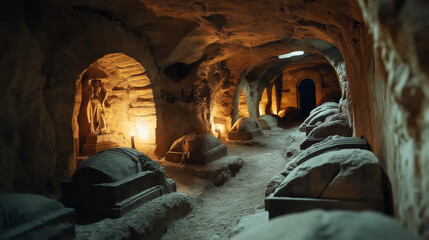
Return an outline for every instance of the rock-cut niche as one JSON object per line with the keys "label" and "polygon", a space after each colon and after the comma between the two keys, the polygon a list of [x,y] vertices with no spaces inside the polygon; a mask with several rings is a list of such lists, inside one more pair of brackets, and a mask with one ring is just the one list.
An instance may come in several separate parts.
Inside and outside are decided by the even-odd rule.
{"label": "rock-cut niche", "polygon": [[131,136],[133,135],[136,148],[146,151],[155,149],[156,113],[151,83],[142,65],[132,58],[121,53],[113,53],[100,58],[82,73],[76,84],[76,93],[72,124],[75,155],[79,163],[79,156],[86,156],[113,147],[131,147]]}
{"label": "rock-cut niche", "polygon": [[304,79],[299,83],[298,90],[298,104],[301,115],[301,116],[305,118],[308,117],[312,109],[316,108],[316,98],[315,83],[310,79]]}

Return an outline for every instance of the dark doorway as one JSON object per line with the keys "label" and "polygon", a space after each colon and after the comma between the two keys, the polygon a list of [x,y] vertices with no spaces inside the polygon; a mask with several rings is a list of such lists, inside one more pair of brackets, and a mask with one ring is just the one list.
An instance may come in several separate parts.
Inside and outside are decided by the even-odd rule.
{"label": "dark doorway", "polygon": [[299,95],[299,108],[301,115],[303,118],[307,118],[309,115],[311,110],[315,108],[316,106],[315,85],[315,83],[310,79],[305,79],[300,82],[298,89]]}

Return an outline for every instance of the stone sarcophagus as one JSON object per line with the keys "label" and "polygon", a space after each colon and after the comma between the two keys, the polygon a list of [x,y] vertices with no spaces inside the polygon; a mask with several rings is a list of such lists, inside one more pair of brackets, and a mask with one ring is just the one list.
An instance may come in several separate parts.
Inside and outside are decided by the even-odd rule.
{"label": "stone sarcophagus", "polygon": [[176,187],[173,180],[166,178],[163,168],[157,163],[144,154],[134,149],[128,148],[113,148],[91,156],[80,164],[71,178],[62,184],[63,198],[65,203],[76,209],[79,214],[95,215],[109,217],[119,217],[140,205],[164,194],[175,191]]}
{"label": "stone sarcophagus", "polygon": [[228,132],[228,139],[231,140],[240,140],[242,141],[255,139],[253,138],[263,135],[263,131],[262,131],[261,127],[257,121],[246,117],[242,117],[234,124],[230,132]]}
{"label": "stone sarcophagus", "polygon": [[172,145],[169,151],[165,155],[165,160],[171,162],[187,164],[196,164],[205,165],[215,160],[227,155],[227,149],[225,145],[212,135],[208,134],[203,135],[189,134],[191,135],[186,135],[176,140]]}
{"label": "stone sarcophagus", "polygon": [[382,170],[379,164],[378,160],[372,152],[366,150],[356,149],[344,149],[340,150],[326,152],[305,160],[299,161],[297,166],[292,170],[288,174],[284,180],[280,185],[265,201],[266,210],[268,210],[270,218],[289,213],[309,210],[319,208],[329,210],[333,209],[360,210],[373,210],[383,212],[387,211],[385,203],[385,184]]}
{"label": "stone sarcophagus", "polygon": [[75,239],[75,213],[73,209],[65,208],[61,203],[45,197],[31,194],[0,194],[0,239]]}

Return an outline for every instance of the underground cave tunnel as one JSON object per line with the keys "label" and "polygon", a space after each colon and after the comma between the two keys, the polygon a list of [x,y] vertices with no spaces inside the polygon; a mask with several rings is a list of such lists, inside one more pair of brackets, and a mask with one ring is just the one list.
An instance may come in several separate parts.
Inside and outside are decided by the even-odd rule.
{"label": "underground cave tunnel", "polygon": [[429,52],[428,3],[424,0],[394,1],[361,0],[279,1],[219,0],[215,1],[135,0],[109,1],[102,0],[72,1],[45,0],[35,1],[18,0],[0,2],[1,97],[0,134],[0,239],[295,239],[363,239],[429,239],[428,151],[429,147],[429,72],[427,58]]}

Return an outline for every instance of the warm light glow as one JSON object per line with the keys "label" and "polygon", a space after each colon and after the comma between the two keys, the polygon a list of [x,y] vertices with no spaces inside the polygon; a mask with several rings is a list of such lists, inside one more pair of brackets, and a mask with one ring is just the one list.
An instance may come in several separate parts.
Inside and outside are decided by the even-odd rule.
{"label": "warm light glow", "polygon": [[142,140],[149,140],[149,131],[148,127],[141,123],[138,123],[136,127],[137,127],[138,138]]}
{"label": "warm light glow", "polygon": [[219,125],[217,128],[220,132],[221,128]]}
{"label": "warm light glow", "polygon": [[285,54],[279,55],[278,58],[281,59],[289,58],[295,56],[299,56],[304,54],[304,51],[295,51]]}
{"label": "warm light glow", "polygon": [[135,132],[131,132],[130,135],[130,136],[134,137],[135,136]]}

